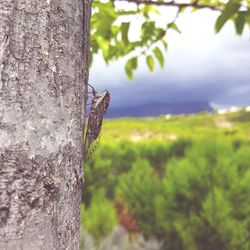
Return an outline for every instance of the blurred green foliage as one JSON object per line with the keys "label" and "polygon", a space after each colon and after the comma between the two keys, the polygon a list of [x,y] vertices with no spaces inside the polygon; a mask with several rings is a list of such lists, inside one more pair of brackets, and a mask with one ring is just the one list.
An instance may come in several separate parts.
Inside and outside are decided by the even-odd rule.
{"label": "blurred green foliage", "polygon": [[80,216],[85,229],[94,237],[97,242],[101,239],[109,234],[112,229],[117,223],[117,217],[115,209],[112,203],[106,198],[104,190],[101,188],[97,190],[96,189],[91,205],[90,205],[87,210],[84,204],[82,204],[81,208],[81,212]]}
{"label": "blurred green foliage", "polygon": [[[167,35],[168,31],[172,30],[176,32],[181,33],[176,21],[178,17],[188,10],[196,11],[206,8],[219,13],[218,17],[215,23],[215,31],[220,32],[224,25],[230,20],[234,22],[236,34],[240,36],[246,26],[250,27],[250,1],[234,0],[225,1],[219,0],[177,1],[179,2],[161,0],[157,1],[139,0],[128,0],[125,6],[122,0],[94,0],[92,6],[91,31],[91,48],[90,65],[91,65],[95,54],[101,52],[106,63],[124,57],[126,58],[125,69],[127,75],[129,79],[133,79],[133,74],[138,66],[138,59],[143,57],[150,71],[155,70],[155,61],[157,61],[162,68],[164,65],[164,56],[168,46]],[[164,15],[160,10],[165,7],[174,9],[176,14],[171,21],[166,18],[164,23],[162,16]],[[139,25],[139,35],[131,37],[131,33],[132,28],[135,24]]]}
{"label": "blurred green foliage", "polygon": [[237,250],[250,250],[250,244],[250,131],[250,117],[248,112],[242,111],[225,115],[211,114],[200,114],[192,116],[174,117],[166,120],[164,116],[153,119],[124,119],[108,120],[104,122],[103,136],[101,142],[94,155],[85,167],[85,183],[83,196],[84,206],[82,217],[85,228],[98,240],[106,236],[120,220],[115,205],[115,200],[118,198],[123,200],[144,236],[153,237],[163,243],[163,250]]}

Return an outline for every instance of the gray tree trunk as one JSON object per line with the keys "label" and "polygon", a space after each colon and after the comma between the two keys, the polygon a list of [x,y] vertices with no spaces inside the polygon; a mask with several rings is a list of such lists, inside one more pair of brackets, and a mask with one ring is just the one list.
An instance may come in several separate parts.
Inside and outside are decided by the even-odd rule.
{"label": "gray tree trunk", "polygon": [[82,144],[85,104],[86,100],[85,87],[88,80],[88,69],[90,4],[90,0],[0,0],[0,246],[0,250],[79,249],[79,211],[82,185],[80,178],[82,159]]}

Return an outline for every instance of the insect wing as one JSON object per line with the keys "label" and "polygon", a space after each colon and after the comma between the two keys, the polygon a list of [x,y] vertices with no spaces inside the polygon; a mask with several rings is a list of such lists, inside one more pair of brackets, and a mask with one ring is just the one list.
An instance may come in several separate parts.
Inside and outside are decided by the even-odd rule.
{"label": "insect wing", "polygon": [[104,116],[108,108],[110,100],[110,95],[108,91],[104,91],[104,92],[93,98],[92,104],[90,108],[90,112],[89,116],[87,134],[87,138],[89,141],[89,143],[91,143],[98,138],[98,137],[100,133]]}

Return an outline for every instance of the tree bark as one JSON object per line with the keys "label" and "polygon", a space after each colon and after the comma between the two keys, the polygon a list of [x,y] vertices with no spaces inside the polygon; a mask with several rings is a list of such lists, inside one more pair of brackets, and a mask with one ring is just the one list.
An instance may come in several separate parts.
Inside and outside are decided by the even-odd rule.
{"label": "tree bark", "polygon": [[82,186],[81,175],[84,117],[86,98],[86,86],[88,79],[88,56],[89,52],[90,0],[0,0],[0,249],[6,250],[71,249],[79,249],[79,214]]}

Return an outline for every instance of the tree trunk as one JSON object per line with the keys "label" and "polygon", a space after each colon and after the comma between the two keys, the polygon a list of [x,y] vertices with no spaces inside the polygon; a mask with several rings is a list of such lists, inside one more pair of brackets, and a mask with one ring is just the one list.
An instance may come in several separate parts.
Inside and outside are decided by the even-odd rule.
{"label": "tree trunk", "polygon": [[82,184],[80,176],[81,172],[84,117],[86,98],[86,86],[88,79],[88,71],[90,0],[0,0],[0,249],[6,250],[71,249],[79,249],[79,214]]}

